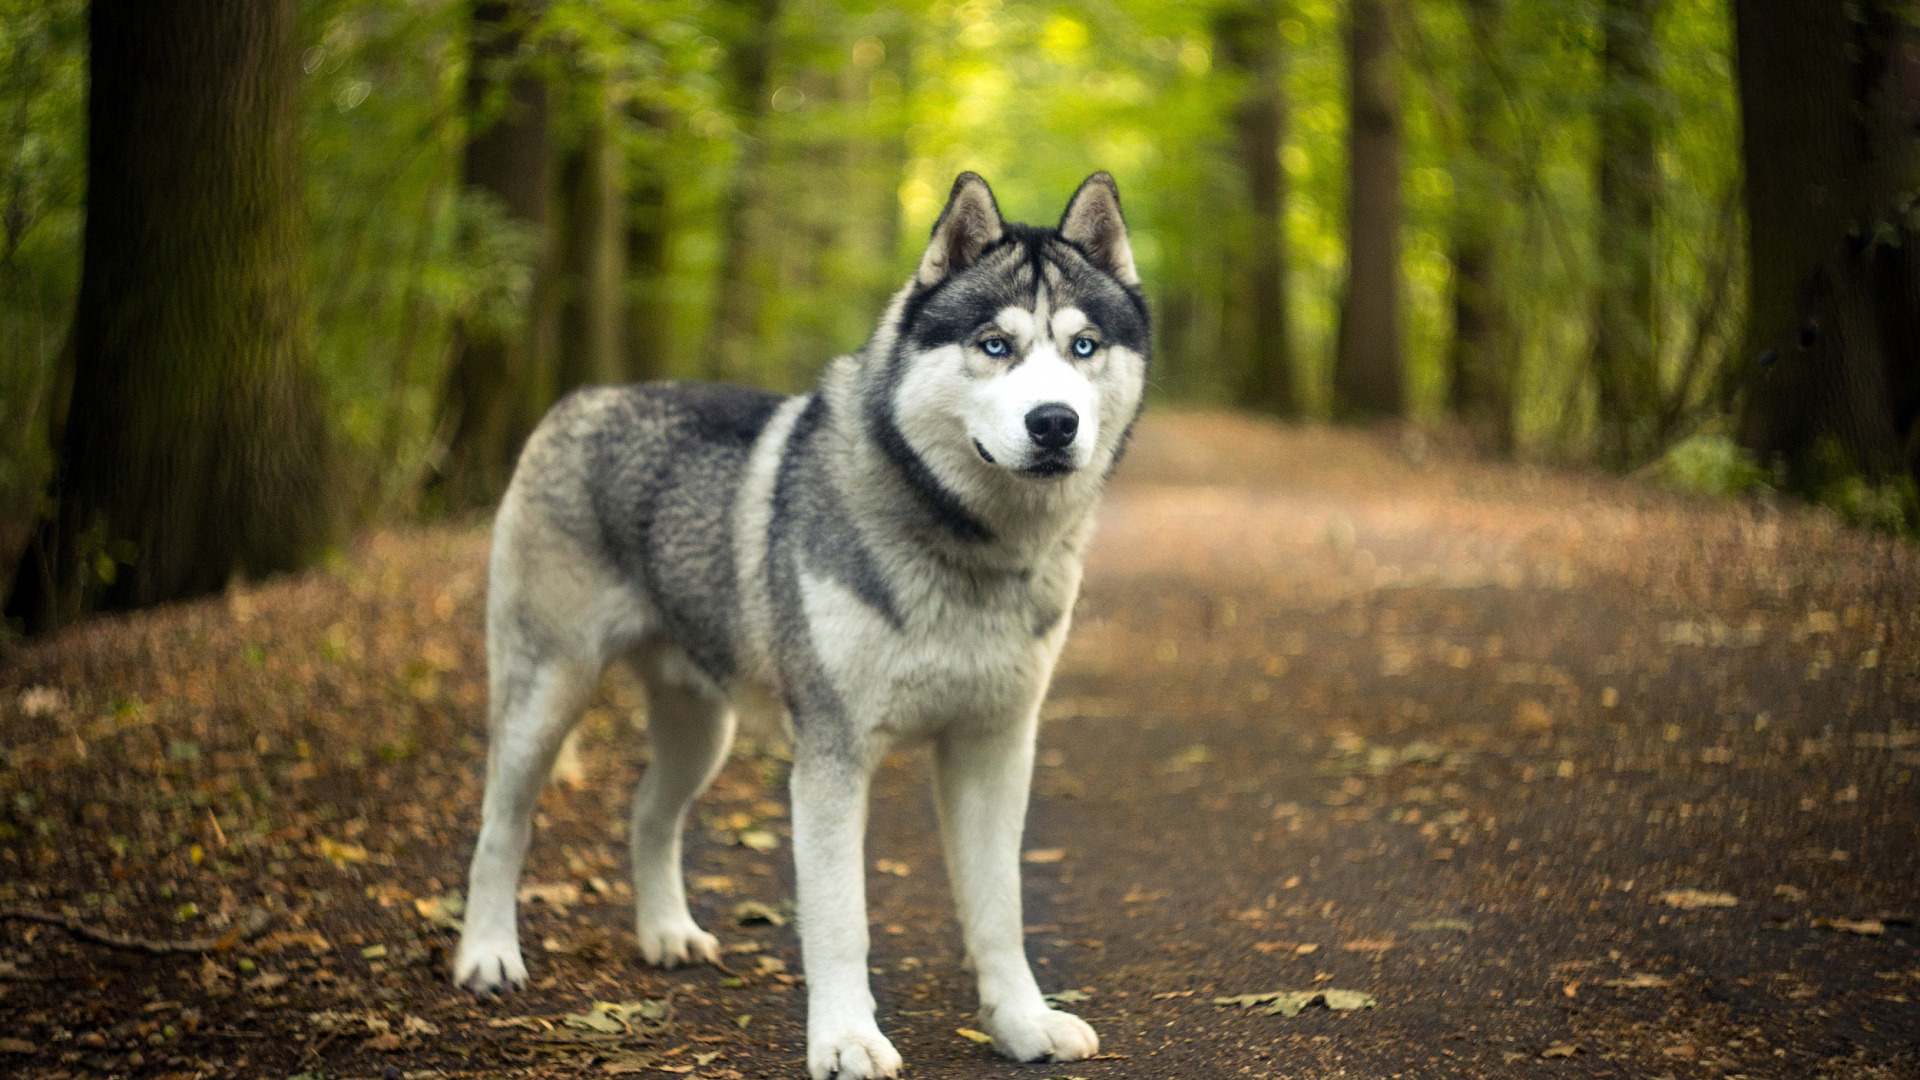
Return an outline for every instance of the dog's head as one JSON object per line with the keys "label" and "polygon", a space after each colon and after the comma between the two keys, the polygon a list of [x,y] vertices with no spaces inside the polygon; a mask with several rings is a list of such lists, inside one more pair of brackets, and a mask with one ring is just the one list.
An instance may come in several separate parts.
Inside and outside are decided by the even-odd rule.
{"label": "dog's head", "polygon": [[890,418],[913,449],[947,475],[986,468],[1040,486],[1109,468],[1140,405],[1150,348],[1149,323],[1114,182],[1104,171],[1088,178],[1072,196],[1057,229],[1004,222],[986,181],[971,172],[959,176],[895,320],[890,360]]}

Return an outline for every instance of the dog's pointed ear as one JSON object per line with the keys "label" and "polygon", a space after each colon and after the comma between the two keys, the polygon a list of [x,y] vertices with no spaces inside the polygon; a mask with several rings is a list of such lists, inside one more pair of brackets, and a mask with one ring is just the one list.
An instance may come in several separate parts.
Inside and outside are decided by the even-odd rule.
{"label": "dog's pointed ear", "polygon": [[1081,249],[1093,264],[1128,286],[1139,286],[1139,280],[1121,210],[1117,186],[1110,174],[1103,171],[1089,176],[1070,199],[1059,226],[1061,236]]}
{"label": "dog's pointed ear", "polygon": [[982,251],[999,240],[1003,233],[1002,218],[992,193],[984,179],[971,171],[961,173],[956,179],[947,204],[933,229],[930,241],[917,273],[920,285],[931,285],[963,270],[977,259]]}

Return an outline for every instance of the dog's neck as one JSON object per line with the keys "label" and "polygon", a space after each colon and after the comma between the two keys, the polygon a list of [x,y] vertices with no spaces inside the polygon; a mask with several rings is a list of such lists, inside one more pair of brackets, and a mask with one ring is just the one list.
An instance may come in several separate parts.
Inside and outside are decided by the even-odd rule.
{"label": "dog's neck", "polygon": [[887,536],[898,549],[920,550],[929,560],[974,574],[1028,574],[1048,559],[1079,556],[1090,534],[1092,513],[1105,479],[1094,469],[1049,481],[1031,480],[977,460],[971,453],[939,453],[940,449],[887,443],[890,437],[906,442],[902,433],[878,431],[870,411],[876,403],[862,399],[867,387],[876,385],[881,372],[867,365],[885,366],[891,341],[887,352],[869,348],[834,361],[824,372],[818,390],[830,414],[817,436],[847,510],[870,535]]}

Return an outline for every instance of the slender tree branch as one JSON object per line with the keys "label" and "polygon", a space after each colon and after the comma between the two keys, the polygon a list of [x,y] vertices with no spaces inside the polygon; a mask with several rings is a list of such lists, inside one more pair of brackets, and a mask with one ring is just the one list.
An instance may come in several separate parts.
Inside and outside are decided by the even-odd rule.
{"label": "slender tree branch", "polygon": [[158,955],[203,954],[225,951],[258,937],[272,922],[272,915],[264,909],[254,909],[240,922],[218,937],[177,940],[154,939],[113,933],[90,925],[82,920],[24,908],[0,907],[0,921],[22,921],[54,926],[78,940],[118,950]]}

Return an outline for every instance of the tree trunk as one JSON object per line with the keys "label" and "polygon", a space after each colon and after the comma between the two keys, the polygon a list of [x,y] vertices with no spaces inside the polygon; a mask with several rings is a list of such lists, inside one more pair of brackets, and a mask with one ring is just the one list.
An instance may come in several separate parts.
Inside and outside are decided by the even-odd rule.
{"label": "tree trunk", "polygon": [[1335,414],[1351,417],[1400,415],[1404,408],[1402,342],[1399,299],[1399,231],[1401,223],[1399,104],[1391,0],[1353,0],[1348,28],[1350,125],[1349,130],[1348,271],[1334,372]]}
{"label": "tree trunk", "polygon": [[1914,121],[1920,120],[1920,37],[1890,0],[1872,0],[1854,7],[1802,0],[1741,0],[1735,5],[1750,273],[1748,356],[1753,360],[1740,427],[1745,445],[1787,467],[1789,482],[1809,492],[1857,475],[1877,484],[1920,475],[1920,267],[1912,252],[1920,234],[1901,202],[1920,164]]}
{"label": "tree trunk", "polygon": [[1662,402],[1655,333],[1653,233],[1659,188],[1656,136],[1659,118],[1654,31],[1658,0],[1606,0],[1603,10],[1603,83],[1598,111],[1599,146],[1598,191],[1600,273],[1594,317],[1593,369],[1596,385],[1597,457],[1607,467],[1623,470],[1638,465],[1653,451]]}
{"label": "tree trunk", "polygon": [[300,74],[294,0],[95,0],[90,16],[89,184],[82,281],[74,322],[74,384],[54,490],[58,505],[21,568],[10,611],[32,630],[55,628],[92,611],[139,607],[221,589],[234,574],[259,574],[298,567],[324,544],[334,518],[326,496],[326,427],[303,332],[307,256],[299,138]]}
{"label": "tree trunk", "polygon": [[637,160],[629,186],[626,216],[626,308],[624,342],[624,378],[633,382],[663,378],[673,349],[672,318],[667,276],[670,268],[669,195],[665,170],[658,161]]}
{"label": "tree trunk", "polygon": [[753,353],[758,331],[761,303],[760,289],[752,277],[754,216],[762,201],[766,159],[765,120],[770,107],[768,85],[774,64],[782,0],[734,0],[746,25],[729,50],[729,71],[735,116],[741,130],[739,154],[723,202],[723,239],[714,305],[704,352],[707,377],[721,381],[747,379],[755,369]]}
{"label": "tree trunk", "polygon": [[1225,68],[1243,79],[1243,87],[1232,112],[1236,155],[1245,188],[1246,216],[1243,242],[1230,251],[1228,300],[1244,337],[1245,365],[1239,388],[1239,401],[1248,407],[1284,416],[1299,412],[1290,333],[1285,236],[1285,178],[1279,155],[1287,124],[1282,80],[1284,57],[1276,0],[1252,0],[1220,11],[1215,20],[1216,52]]}
{"label": "tree trunk", "polygon": [[449,376],[445,406],[454,423],[444,478],[446,500],[453,506],[485,505],[503,491],[522,440],[543,401],[550,374],[542,369],[551,355],[550,327],[544,324],[551,285],[545,238],[551,194],[547,90],[543,79],[526,68],[521,54],[524,30],[533,17],[525,3],[485,2],[475,4],[471,22],[472,39],[466,103],[472,127],[462,165],[468,190],[498,205],[508,222],[531,231],[537,252],[525,325],[517,334],[490,321],[470,320],[460,328]]}
{"label": "tree trunk", "polygon": [[621,344],[625,295],[625,196],[620,148],[613,127],[603,79],[581,88],[584,116],[573,144],[564,157],[561,170],[563,228],[558,287],[561,299],[556,392],[562,394],[580,385],[620,383],[626,366]]}
{"label": "tree trunk", "polygon": [[1498,147],[1494,129],[1499,97],[1494,75],[1487,67],[1495,53],[1503,0],[1466,0],[1472,62],[1466,74],[1461,104],[1462,148],[1454,170],[1455,211],[1451,241],[1454,331],[1449,357],[1449,408],[1482,449],[1509,455],[1514,447],[1512,386],[1503,296],[1499,287],[1498,238],[1504,194],[1498,182]]}

